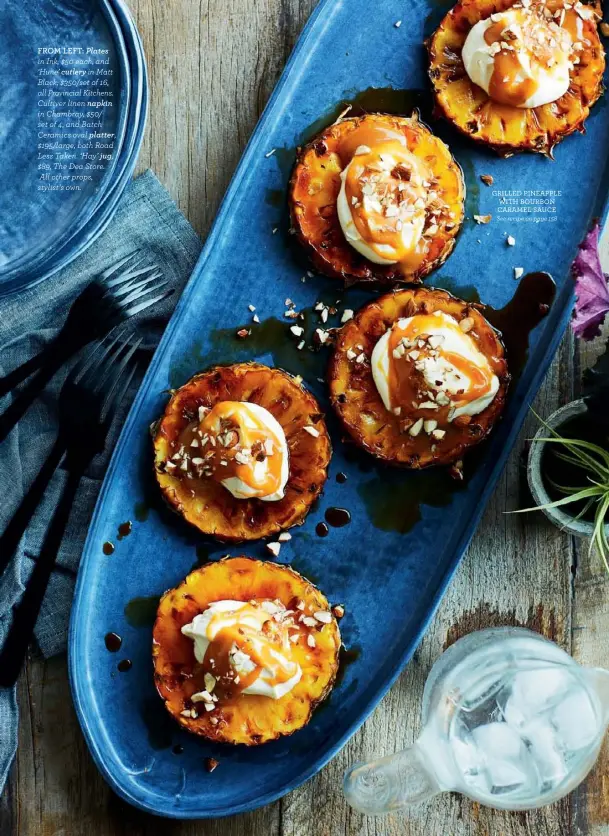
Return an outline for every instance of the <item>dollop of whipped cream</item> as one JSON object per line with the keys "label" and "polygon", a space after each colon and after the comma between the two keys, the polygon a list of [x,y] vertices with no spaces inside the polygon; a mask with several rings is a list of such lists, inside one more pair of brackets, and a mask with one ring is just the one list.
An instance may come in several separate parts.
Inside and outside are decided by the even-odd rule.
{"label": "dollop of whipped cream", "polygon": [[[182,628],[182,634],[193,640],[195,659],[206,668],[206,683],[214,690],[217,681],[224,688],[245,694],[265,696],[277,700],[289,693],[301,679],[302,670],[299,664],[292,659],[292,648],[286,627],[282,622],[282,616],[288,611],[280,602],[266,600],[245,602],[232,600],[222,600],[213,603]],[[213,695],[208,689],[202,693],[202,699],[212,704]]]}
{"label": "dollop of whipped cream", "polygon": [[237,499],[259,498],[264,501],[277,501],[283,498],[289,474],[289,457],[287,441],[282,427],[270,412],[258,404],[247,402],[221,401],[210,410],[200,409],[200,423],[193,440],[197,442],[194,449],[189,445],[191,465],[196,469],[197,476],[206,476],[216,479]]}
{"label": "dollop of whipped cream", "polygon": [[437,441],[444,437],[445,431],[442,427],[462,415],[474,416],[488,407],[497,393],[500,384],[484,354],[480,351],[469,332],[474,324],[470,317],[458,322],[455,318],[441,311],[430,314],[421,314],[397,320],[376,343],[371,358],[371,370],[376,387],[387,410],[402,416],[408,414],[424,420],[427,430]]}
{"label": "dollop of whipped cream", "polygon": [[337,201],[338,218],[343,232],[349,244],[371,261],[378,264],[393,264],[403,261],[416,250],[424,231],[426,220],[426,208],[431,176],[424,163],[398,141],[388,141],[372,147],[365,145],[357,147],[351,160],[341,173],[341,186]]}
{"label": "dollop of whipped cream", "polygon": [[496,102],[521,108],[533,108],[556,101],[567,92],[570,84],[570,75],[573,65],[571,58],[573,43],[570,33],[560,24],[564,19],[564,9],[556,18],[544,13],[545,5],[527,0],[526,7],[519,5],[481,20],[472,27],[463,45],[462,58],[467,75]]}

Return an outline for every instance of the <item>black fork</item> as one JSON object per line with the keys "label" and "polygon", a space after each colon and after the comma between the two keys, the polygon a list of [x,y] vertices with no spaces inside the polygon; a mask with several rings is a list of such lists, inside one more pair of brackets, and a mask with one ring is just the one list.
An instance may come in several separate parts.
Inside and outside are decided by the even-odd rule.
{"label": "black fork", "polygon": [[16,682],[28,648],[81,478],[92,459],[103,450],[114,413],[124,397],[137,368],[133,357],[142,339],[130,345],[127,338],[113,337],[96,346],[69,374],[59,396],[60,417],[58,438],[48,458],[31,488],[0,538],[0,575],[7,566],[55,470],[64,457],[67,480],[20,603],[15,607],[13,621],[0,655],[0,687],[8,687]]}
{"label": "black fork", "polygon": [[37,355],[0,379],[0,397],[11,391],[20,383],[37,372],[0,416],[0,443],[5,438],[60,367],[79,350],[94,340],[103,338],[117,325],[171,295],[173,290],[163,278],[161,270],[154,264],[147,264],[140,252],[136,251],[118,261],[93,280],[74,302],[60,331],[55,340]]}

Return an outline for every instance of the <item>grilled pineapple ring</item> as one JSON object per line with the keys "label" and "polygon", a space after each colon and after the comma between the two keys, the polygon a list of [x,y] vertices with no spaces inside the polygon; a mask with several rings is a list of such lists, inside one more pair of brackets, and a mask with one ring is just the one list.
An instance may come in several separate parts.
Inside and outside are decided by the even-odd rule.
{"label": "grilled pineapple ring", "polygon": [[[429,130],[414,113],[410,118],[383,114],[370,114],[360,117],[342,119],[321,132],[312,142],[300,150],[290,183],[289,197],[292,225],[300,241],[307,250],[316,269],[325,275],[342,280],[347,286],[359,282],[373,282],[389,285],[399,282],[419,283],[424,276],[441,265],[452,251],[464,214],[464,188],[462,172],[446,145]],[[408,272],[403,272],[398,264],[381,265],[371,262],[353,248],[346,240],[338,218],[337,201],[341,185],[340,175],[344,166],[339,155],[341,145],[354,130],[373,126],[385,127],[406,137],[408,150],[428,164],[435,179],[432,187],[437,193],[438,204],[446,209],[437,222],[428,213],[428,229],[437,230],[426,234],[426,250]]]}
{"label": "grilled pineapple ring", "polygon": [[[203,666],[195,660],[192,641],[181,633],[181,628],[215,601],[226,600],[276,599],[298,613],[330,612],[328,601],[311,583],[289,567],[255,560],[247,557],[235,557],[213,562],[189,574],[181,584],[164,595],[160,602],[153,633],[153,654],[155,685],[168,711],[186,730],[214,741],[255,745],[295,732],[308,722],[316,705],[330,693],[338,670],[341,639],[336,619],[308,628],[300,622],[299,640],[291,645],[293,658],[302,668],[301,680],[281,699],[241,693],[217,702],[213,711],[207,712],[200,703],[193,704],[190,696],[205,689]],[[314,647],[307,641],[309,635],[314,636]],[[194,710],[195,717],[182,714]],[[296,609],[298,603],[304,603],[304,609]]]}
{"label": "grilled pineapple ring", "polygon": [[[237,542],[267,537],[302,522],[325,483],[331,452],[329,436],[318,404],[314,397],[286,372],[255,363],[242,363],[228,366],[218,366],[195,376],[173,394],[154,432],[155,473],[162,492],[169,505],[203,533],[225,542]],[[220,483],[212,479],[184,480],[178,467],[167,472],[166,465],[179,447],[181,434],[197,418],[199,406],[209,407],[226,400],[250,402],[266,408],[284,429],[289,451],[289,474],[284,497],[279,501],[267,502],[257,499],[237,499]]]}
{"label": "grilled pineapple ring", "polygon": [[566,136],[576,130],[582,131],[591,108],[603,91],[602,79],[605,63],[604,51],[598,35],[596,15],[587,20],[581,20],[568,0],[547,0],[546,6],[553,13],[564,9],[567,24],[570,17],[576,18],[583,29],[582,49],[577,55],[581,58],[571,71],[571,81],[568,91],[556,101],[536,108],[517,108],[493,101],[484,90],[472,82],[466,73],[461,54],[464,43],[472,27],[479,21],[513,6],[517,0],[461,0],[444,18],[428,44],[430,60],[429,74],[434,88],[436,104],[441,113],[461,131],[476,140],[488,144],[501,154],[508,155],[514,152],[528,150],[550,155],[554,146]]}
{"label": "grilled pineapple ring", "polygon": [[[504,407],[509,380],[503,345],[498,334],[477,308],[442,290],[418,288],[392,292],[363,307],[341,330],[329,368],[329,382],[331,403],[347,431],[358,445],[374,456],[390,464],[414,469],[449,464],[459,459],[468,448],[478,443],[489,433]],[[424,432],[413,438],[404,426],[403,417],[396,416],[386,409],[375,385],[370,366],[372,352],[378,340],[396,320],[420,314],[430,314],[440,310],[459,321],[469,317],[474,323],[469,333],[479,349],[488,359],[492,370],[499,380],[499,388],[491,404],[468,423],[456,420],[449,426],[443,439],[432,442]]]}

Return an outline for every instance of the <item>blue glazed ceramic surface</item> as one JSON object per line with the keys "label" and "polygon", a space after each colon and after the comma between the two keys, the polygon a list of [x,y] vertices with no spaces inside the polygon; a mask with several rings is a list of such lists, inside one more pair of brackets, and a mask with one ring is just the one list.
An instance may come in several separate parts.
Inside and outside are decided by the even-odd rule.
{"label": "blue glazed ceramic surface", "polygon": [[128,8],[122,0],[107,0],[108,9],[115,17],[123,35],[128,58],[131,92],[127,117],[128,128],[117,159],[112,179],[105,191],[100,194],[91,217],[82,227],[70,229],[71,235],[62,248],[54,253],[53,266],[48,268],[45,277],[49,276],[85,250],[104,230],[112,218],[121,196],[133,173],[143,138],[147,115],[149,92],[145,58],[140,37]]}
{"label": "blue glazed ceramic surface", "polygon": [[[0,199],[0,293],[6,293],[48,277],[82,252],[104,228],[133,170],[145,120],[145,75],[143,55],[139,38],[122,0],[43,0],[33,9],[10,0],[0,11],[0,71],[3,111],[0,121],[0,134],[6,150],[0,159],[0,175],[4,186]],[[58,128],[48,121],[38,122],[46,113],[43,81],[50,84],[48,76],[39,76],[39,60],[52,60],[49,56],[38,56],[38,48],[106,50],[112,76],[105,91],[110,93],[113,106],[100,109],[98,132],[115,134],[114,146],[107,160],[95,161],[100,167],[90,170],[91,179],[79,191],[57,190],[40,191],[40,161],[38,143],[53,142],[51,134],[67,130],[69,113],[61,119]],[[71,78],[53,77],[54,88],[70,84]],[[41,68],[52,73],[53,64]]]}
{"label": "blue glazed ceramic surface", "polygon": [[[325,408],[324,356],[295,351],[285,338],[284,301],[289,297],[301,309],[342,296],[336,282],[306,275],[306,268],[287,232],[284,194],[294,148],[319,118],[329,120],[337,105],[369,87],[427,91],[422,43],[446,10],[426,0],[385,0],[376,6],[372,26],[368,0],[324,0],[311,19],[239,166],[200,260],[156,354],[120,439],[99,500],[80,568],[70,632],[70,675],[76,708],[90,749],[105,778],[124,799],[151,812],[179,819],[223,816],[265,805],[314,775],[339,749],[373,709],[413,653],[473,533],[532,398],[541,381],[568,321],[573,294],[567,268],[593,215],[604,215],[607,182],[605,151],[609,137],[609,112],[602,101],[587,122],[587,134],[571,137],[556,149],[556,162],[531,155],[502,160],[458,137],[445,125],[432,123],[464,168],[469,189],[467,214],[491,213],[494,221],[483,227],[468,220],[447,263],[426,281],[471,299],[475,289],[486,303],[501,309],[515,295],[514,267],[551,272],[559,288],[551,311],[530,337],[528,361],[513,388],[505,416],[486,446],[472,456],[465,481],[457,486],[444,472],[406,473],[388,470],[350,454],[333,419],[329,421],[335,450],[323,496],[304,524],[282,548],[280,558],[317,583],[330,600],[347,606],[340,630],[352,657],[328,701],[316,711],[309,725],[290,738],[251,749],[214,746],[185,734],[167,716],[152,682],[151,621],[159,594],[178,583],[198,561],[226,554],[227,548],[207,543],[162,507],[153,480],[149,427],[166,405],[166,391],[212,363],[256,358],[300,374]],[[556,210],[539,214],[555,220],[517,222],[503,209],[511,198],[496,191],[553,190]],[[352,523],[320,539],[314,529],[331,505],[349,509]],[[124,637],[120,654],[107,652],[103,637],[112,630]],[[263,542],[230,549],[230,553],[267,557]],[[354,290],[340,306],[357,307],[372,295]],[[239,326],[251,325],[253,336],[240,343],[233,334]],[[211,775],[204,770],[204,759],[211,755],[221,762]],[[132,533],[118,540],[118,525],[132,520]],[[252,326],[249,304],[255,305],[262,323]],[[116,663],[128,657],[132,668],[121,674]],[[480,184],[479,174],[492,174],[494,187]],[[117,546],[111,557],[102,552],[106,540]],[[506,234],[516,237],[516,247],[506,247]],[[340,471],[348,476],[344,485],[335,480]]]}

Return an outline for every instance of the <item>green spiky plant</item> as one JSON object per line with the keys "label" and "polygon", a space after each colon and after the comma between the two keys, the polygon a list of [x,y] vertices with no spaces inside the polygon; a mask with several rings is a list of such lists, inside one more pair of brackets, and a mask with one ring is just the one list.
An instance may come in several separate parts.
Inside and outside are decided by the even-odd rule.
{"label": "green spiky plant", "polygon": [[534,438],[532,442],[561,445],[564,449],[552,451],[555,456],[566,463],[582,471],[588,484],[577,486],[567,486],[558,484],[547,477],[548,481],[557,492],[565,496],[557,500],[530,508],[520,509],[511,513],[524,513],[532,511],[567,506],[574,503],[583,502],[583,507],[573,519],[577,521],[594,508],[593,532],[590,544],[590,551],[595,544],[609,574],[609,544],[605,529],[609,508],[609,452],[596,444],[582,439],[563,437],[537,415],[533,413],[549,432],[548,437]]}

